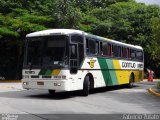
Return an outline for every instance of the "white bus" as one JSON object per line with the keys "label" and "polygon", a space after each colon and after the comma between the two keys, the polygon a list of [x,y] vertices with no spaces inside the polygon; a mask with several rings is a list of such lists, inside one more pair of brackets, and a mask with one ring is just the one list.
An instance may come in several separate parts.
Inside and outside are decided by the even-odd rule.
{"label": "white bus", "polygon": [[143,69],[144,65],[143,58],[143,51],[142,47],[128,44],[105,38],[87,33],[79,30],[67,29],[52,29],[31,33],[26,35],[25,48],[25,53],[23,69],[23,79],[22,77],[23,88],[28,89],[43,89],[48,90],[50,94],[54,94],[56,90],[68,91],[81,90],[83,94],[87,96],[89,93],[90,89],[101,87],[117,85],[128,84],[131,88],[134,82],[138,82],[143,80]]}

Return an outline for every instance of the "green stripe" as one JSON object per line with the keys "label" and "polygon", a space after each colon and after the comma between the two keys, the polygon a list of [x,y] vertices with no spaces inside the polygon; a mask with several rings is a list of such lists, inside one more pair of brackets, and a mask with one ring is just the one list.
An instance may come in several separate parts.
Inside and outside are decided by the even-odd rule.
{"label": "green stripe", "polygon": [[51,75],[52,71],[51,70],[47,70],[45,73],[45,75]]}
{"label": "green stripe", "polygon": [[109,85],[114,85],[118,84],[117,78],[116,75],[113,64],[112,60],[110,59],[99,58],[98,60],[102,73],[105,83],[105,84],[111,86]]}
{"label": "green stripe", "polygon": [[52,70],[47,69],[49,70],[45,69],[41,69],[41,70],[38,75],[51,75],[52,71]]}
{"label": "green stripe", "polygon": [[38,75],[45,75],[45,74],[47,70],[48,69],[41,69]]}
{"label": "green stripe", "polygon": [[118,84],[117,77],[115,71],[115,69],[113,65],[113,61],[109,59],[106,60],[108,66],[109,72],[111,78],[112,84],[110,85],[117,85]]}
{"label": "green stripe", "polygon": [[108,85],[108,79],[110,79],[110,75],[108,70],[103,70],[104,69],[108,69],[108,66],[105,60],[106,59],[99,58],[98,60],[100,67],[102,70],[102,72],[104,80],[106,85]]}

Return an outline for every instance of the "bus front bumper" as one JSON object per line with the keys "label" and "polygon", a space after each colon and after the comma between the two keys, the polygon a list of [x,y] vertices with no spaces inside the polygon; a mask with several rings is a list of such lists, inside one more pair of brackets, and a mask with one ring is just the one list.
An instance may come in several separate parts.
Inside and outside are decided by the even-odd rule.
{"label": "bus front bumper", "polygon": [[74,86],[72,81],[70,80],[26,80],[22,79],[22,85],[24,89],[39,89],[50,90],[48,89],[53,90],[57,90],[66,91],[70,91],[74,90],[73,88]]}

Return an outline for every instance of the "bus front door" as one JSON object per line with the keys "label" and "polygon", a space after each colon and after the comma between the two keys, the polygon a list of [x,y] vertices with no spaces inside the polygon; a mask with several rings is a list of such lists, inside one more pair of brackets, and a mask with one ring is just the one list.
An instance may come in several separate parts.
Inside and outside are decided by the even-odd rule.
{"label": "bus front door", "polygon": [[70,73],[75,74],[77,73],[78,69],[79,59],[78,61],[79,56],[78,51],[78,44],[70,44],[70,63],[69,61],[70,65]]}

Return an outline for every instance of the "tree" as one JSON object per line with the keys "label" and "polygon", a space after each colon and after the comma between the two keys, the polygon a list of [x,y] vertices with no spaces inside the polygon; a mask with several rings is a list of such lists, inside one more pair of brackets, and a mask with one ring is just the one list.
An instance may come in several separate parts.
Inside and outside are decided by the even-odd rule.
{"label": "tree", "polygon": [[20,75],[22,64],[23,48],[23,41],[27,33],[46,29],[51,28],[73,28],[83,30],[90,33],[106,37],[120,41],[133,44],[139,45],[144,48],[145,56],[145,67],[150,67],[153,62],[153,68],[158,70],[160,68],[159,61],[160,52],[159,47],[160,43],[159,32],[160,7],[153,5],[146,5],[141,3],[137,3],[133,0],[33,0],[0,0],[0,49],[0,74],[5,74],[5,76],[11,76],[7,79],[15,78],[14,74]]}
{"label": "tree", "polygon": [[157,76],[159,76],[160,62],[160,18],[152,18],[151,22],[152,30],[152,34],[151,39],[152,43],[151,41],[150,45],[147,46],[148,53],[147,56],[148,60],[145,62],[148,63],[148,67],[149,67],[154,70]]}
{"label": "tree", "polygon": [[16,78],[16,79],[20,78],[22,65],[23,47],[23,41],[25,38],[26,34],[32,32],[46,29],[52,26],[49,24],[54,22],[53,18],[52,18],[48,16],[41,16],[36,13],[31,13],[27,10],[18,8],[15,9],[14,10],[13,8],[11,13],[6,13],[5,15],[1,14],[0,19],[0,48],[2,49],[0,52],[1,59],[0,60],[0,73],[7,79],[11,79]]}

